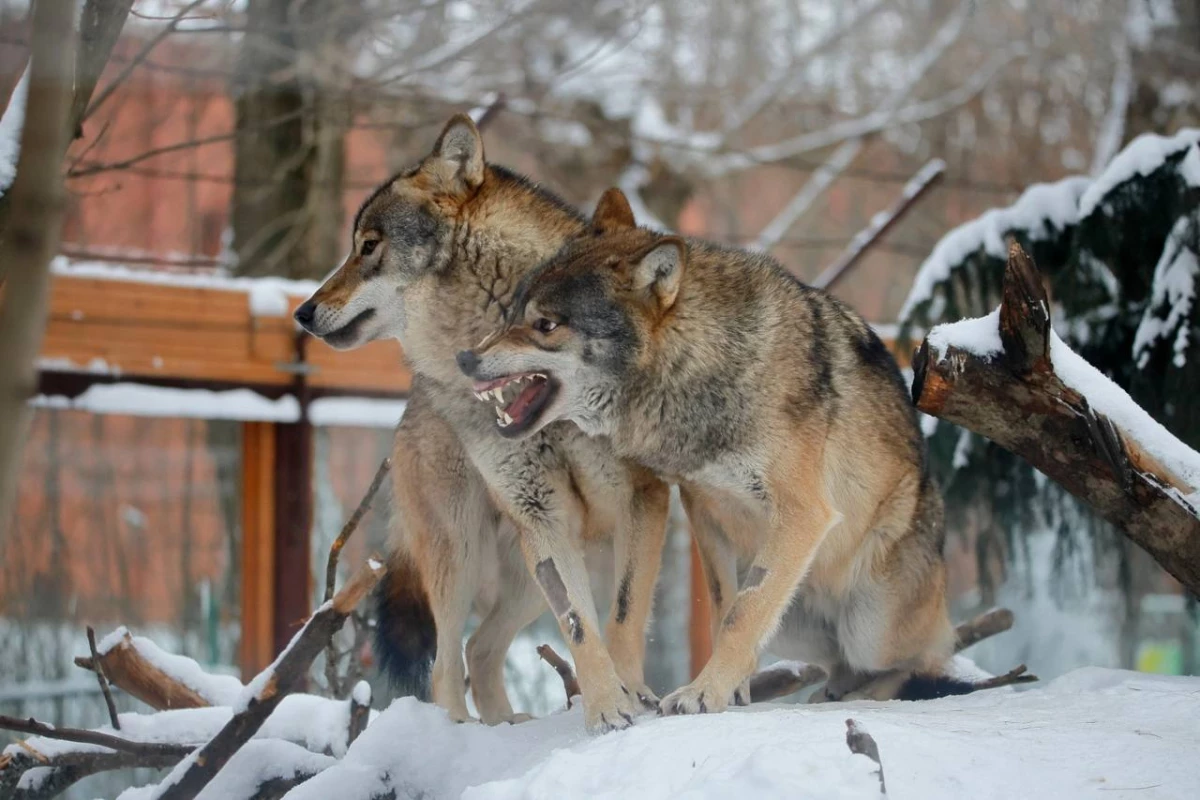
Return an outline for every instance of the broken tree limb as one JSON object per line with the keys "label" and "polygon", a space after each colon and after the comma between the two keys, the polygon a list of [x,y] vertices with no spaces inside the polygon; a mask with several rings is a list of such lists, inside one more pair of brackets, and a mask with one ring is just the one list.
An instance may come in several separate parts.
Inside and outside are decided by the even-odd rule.
{"label": "broken tree limb", "polygon": [[536,647],[538,655],[556,671],[562,680],[567,700],[567,708],[572,708],[572,699],[583,694],[571,666],[548,644],[543,644]]}
{"label": "broken tree limb", "polygon": [[115,704],[103,666],[102,662],[97,652],[95,632],[93,626],[87,626],[86,633],[92,658],[95,665],[95,672],[109,715],[111,724],[114,730],[120,730],[120,724]]}
{"label": "broken tree limb", "polygon": [[878,765],[877,773],[879,778],[880,788],[880,793],[886,796],[886,788],[883,769],[876,741],[862,725],[853,719],[846,719],[847,728],[846,739],[847,745],[852,753],[865,755]]}
{"label": "broken tree limb", "polygon": [[956,652],[960,652],[987,638],[1010,629],[1014,622],[1014,616],[1010,609],[1003,608],[995,608],[980,614],[956,627]]}
{"label": "broken tree limb", "polygon": [[130,635],[126,633],[120,642],[96,659],[88,657],[76,657],[75,664],[80,667],[92,671],[102,668],[110,681],[123,691],[157,710],[206,707],[212,704],[209,700],[164,672],[139,652]]}
{"label": "broken tree limb", "polygon": [[[0,797],[10,797],[14,800],[49,800],[60,795],[81,779],[103,772],[132,768],[166,769],[173,766],[191,750],[181,746],[180,754],[138,754],[126,752],[97,751],[60,753],[47,758],[44,762],[27,753],[16,754],[0,765]],[[19,783],[23,774],[34,767],[48,770],[36,783],[36,787],[20,788]]]}
{"label": "broken tree limb", "polygon": [[818,684],[827,679],[826,671],[817,665],[808,664],[786,663],[767,668],[755,673],[750,679],[750,703],[765,702],[792,694],[804,688]]}
{"label": "broken tree limb", "polygon": [[365,729],[369,721],[371,707],[372,695],[370,684],[363,680],[357,683],[351,693],[347,739],[347,748],[351,745]]}
{"label": "broken tree limb", "polygon": [[[803,665],[783,664],[764,669],[750,678],[751,702],[764,702],[786,696],[826,680],[825,670],[815,665]],[[1012,612],[1004,608],[996,608],[982,613],[956,627],[956,652],[960,652],[982,640],[1008,630],[1012,627],[1014,619]],[[876,681],[884,679],[893,673],[884,673],[883,675],[865,674],[858,686],[851,686],[846,693],[861,691]]]}
{"label": "broken tree limb", "polygon": [[[1200,594],[1200,524],[1193,486],[1162,455],[1162,446],[1169,446],[1172,454],[1200,464],[1200,457],[1168,434],[1056,338],[1050,326],[1050,302],[1032,259],[1015,243],[1010,247],[998,320],[1000,351],[979,353],[978,343],[963,341],[955,325],[969,324],[977,335],[992,318],[936,327],[923,341],[914,358],[912,395],[919,410],[974,431],[1020,456],[1117,527],[1193,594]],[[1099,405],[1120,416],[1126,423],[1096,409]],[[1063,370],[1068,370],[1070,385],[1064,379]]]}
{"label": "broken tree limb", "polygon": [[182,800],[195,797],[225,765],[237,750],[252,738],[283,699],[301,687],[316,655],[322,651],[350,614],[376,584],[384,572],[383,563],[371,557],[336,595],[313,614],[271,666],[258,675],[246,686],[244,707],[235,710],[234,715],[221,731],[177,768],[166,780],[158,800]]}

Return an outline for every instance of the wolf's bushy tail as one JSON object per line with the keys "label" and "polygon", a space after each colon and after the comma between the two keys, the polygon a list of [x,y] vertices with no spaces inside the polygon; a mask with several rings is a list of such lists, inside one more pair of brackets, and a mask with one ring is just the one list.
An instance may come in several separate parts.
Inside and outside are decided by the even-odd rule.
{"label": "wolf's bushy tail", "polygon": [[913,673],[900,687],[894,699],[901,700],[930,700],[948,696],[968,694],[976,690],[977,686],[973,683],[945,675]]}
{"label": "wolf's bushy tail", "polygon": [[374,650],[381,670],[401,692],[428,701],[431,695],[430,686],[431,669],[436,653],[436,626],[426,589],[413,559],[406,553],[394,552],[388,562],[387,569],[376,591],[377,619]]}

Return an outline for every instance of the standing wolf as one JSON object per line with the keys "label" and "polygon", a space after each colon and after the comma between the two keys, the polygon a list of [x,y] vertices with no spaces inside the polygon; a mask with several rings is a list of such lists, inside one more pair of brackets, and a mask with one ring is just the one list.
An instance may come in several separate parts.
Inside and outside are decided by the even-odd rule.
{"label": "standing wolf", "polygon": [[[882,342],[859,316],[828,294],[799,283],[769,257],[638,229],[623,194],[609,189],[596,212],[595,226],[607,234],[573,241],[529,278],[515,297],[506,325],[458,360],[477,385],[492,390],[532,378],[545,384],[549,395],[522,430],[529,436],[558,420],[571,419],[590,434],[608,436],[618,454],[636,460],[678,484],[700,551],[718,621],[713,656],[695,680],[662,700],[664,714],[723,710],[755,667],[759,648],[778,630],[772,650],[823,665],[830,673],[827,694],[835,698],[862,682],[863,673],[889,672],[892,676],[875,684],[884,697],[963,691],[968,687],[939,675],[955,641],[944,599],[943,527],[941,498],[926,469],[923,437],[898,369]],[[749,562],[738,591],[737,558]]]}
{"label": "standing wolf", "polygon": [[[562,201],[508,171],[485,162],[480,134],[467,116],[451,119],[431,152],[420,164],[386,182],[364,203],[355,220],[352,251],[346,261],[295,314],[301,325],[336,348],[351,348],[381,337],[399,338],[414,375],[413,393],[396,437],[394,480],[398,525],[396,550],[380,599],[380,642],[396,673],[417,678],[432,644],[429,627],[436,627],[436,655],[432,677],[433,698],[456,718],[466,719],[461,643],[465,621],[474,604],[485,617],[466,647],[473,691],[484,722],[514,718],[503,687],[502,664],[511,639],[549,604],[575,659],[589,731],[627,727],[635,713],[658,702],[643,680],[644,640],[665,533],[669,490],[651,471],[616,457],[606,441],[586,436],[569,422],[525,431],[548,395],[548,384],[531,378],[485,391],[497,410],[474,401],[454,355],[477,342],[500,321],[520,278],[570,238],[587,233],[587,222]],[[612,541],[614,553],[614,606],[602,639],[584,561],[584,544]]]}

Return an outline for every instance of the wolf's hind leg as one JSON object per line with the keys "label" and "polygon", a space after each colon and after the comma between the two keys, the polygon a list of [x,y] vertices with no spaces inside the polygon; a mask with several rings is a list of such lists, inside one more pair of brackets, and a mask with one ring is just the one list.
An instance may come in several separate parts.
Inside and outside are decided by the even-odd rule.
{"label": "wolf's hind leg", "polygon": [[655,586],[659,572],[666,531],[669,502],[669,487],[646,472],[632,483],[633,496],[624,505],[624,512],[614,536],[614,602],[608,618],[605,636],[616,671],[626,687],[647,708],[658,709],[658,698],[644,682],[644,667],[646,630],[652,609]]}
{"label": "wolf's hind leg", "polygon": [[490,725],[528,720],[528,715],[514,714],[504,683],[504,667],[507,653],[516,635],[536,618],[546,607],[541,592],[527,574],[523,562],[518,575],[505,574],[512,571],[501,569],[501,584],[496,602],[467,642],[466,653],[471,692],[482,721]]}
{"label": "wolf's hind leg", "polygon": [[809,459],[796,459],[778,472],[787,479],[771,481],[769,486],[773,499],[769,528],[731,608],[723,620],[712,658],[694,681],[665,698],[660,705],[664,713],[699,713],[724,710],[742,683],[754,672],[760,647],[774,630],[824,538],[843,518],[831,507],[824,489],[819,454],[805,454]]}

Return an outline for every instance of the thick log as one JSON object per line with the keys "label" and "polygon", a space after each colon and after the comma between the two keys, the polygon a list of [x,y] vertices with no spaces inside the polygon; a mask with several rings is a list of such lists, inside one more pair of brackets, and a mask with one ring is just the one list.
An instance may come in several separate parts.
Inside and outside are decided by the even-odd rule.
{"label": "thick log", "polygon": [[[137,649],[130,636],[126,634],[122,641],[99,657],[99,663],[110,682],[122,690],[157,710],[204,707],[210,705],[209,700],[165,673],[145,658]],[[91,671],[97,671],[97,664],[94,659],[86,657],[76,657],[75,665]]]}
{"label": "thick log", "polygon": [[1050,353],[1053,336],[1050,325],[1048,297],[1032,260],[1015,243],[1010,249],[999,316],[1001,352],[981,355],[938,339],[935,327],[914,356],[912,396],[920,410],[971,430],[1016,453],[1096,511],[1147,552],[1193,594],[1200,594],[1200,516],[1187,497],[1196,490],[1139,442],[1140,431],[1126,430],[1093,408],[1093,403],[1056,374]]}
{"label": "thick log", "polygon": [[371,558],[335,596],[316,611],[275,662],[249,684],[245,690],[253,693],[220,732],[189,758],[186,767],[179,768],[166,780],[159,800],[182,800],[195,797],[225,765],[237,750],[252,738],[283,699],[303,685],[311,663],[383,574],[383,563]]}

